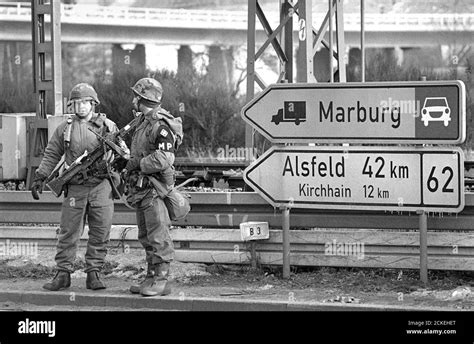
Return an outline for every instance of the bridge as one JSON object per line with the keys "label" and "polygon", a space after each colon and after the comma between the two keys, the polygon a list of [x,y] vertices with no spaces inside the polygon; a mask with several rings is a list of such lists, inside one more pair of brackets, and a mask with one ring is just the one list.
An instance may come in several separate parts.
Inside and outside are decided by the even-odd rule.
{"label": "bridge", "polygon": [[[247,11],[164,9],[123,7],[86,5],[69,5],[61,4],[61,21],[62,41],[69,43],[127,43],[177,45],[245,45],[247,41]],[[474,31],[474,13],[449,13],[437,14],[415,13],[366,13],[365,18],[365,43],[367,47],[387,47],[400,46],[405,47],[447,45],[452,44],[471,44]],[[31,41],[31,9],[29,3],[0,3],[0,41]],[[347,13],[343,16],[346,46],[360,46],[360,14]],[[269,21],[274,29],[278,25],[279,15],[276,11],[266,13]],[[317,29],[322,21],[324,13],[313,14],[313,27]],[[256,38],[257,42],[264,43],[266,36],[261,26]],[[294,39],[298,39],[297,30]]]}

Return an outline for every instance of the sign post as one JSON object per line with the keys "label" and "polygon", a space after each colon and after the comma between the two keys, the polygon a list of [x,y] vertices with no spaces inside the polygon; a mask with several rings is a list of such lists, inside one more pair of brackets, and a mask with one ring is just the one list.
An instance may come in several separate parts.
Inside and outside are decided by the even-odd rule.
{"label": "sign post", "polygon": [[420,245],[420,278],[422,282],[426,285],[428,282],[428,272],[427,263],[428,259],[427,248],[427,215],[425,211],[419,211],[419,223]]}
{"label": "sign post", "polygon": [[283,278],[290,278],[290,232],[289,234],[290,228],[290,208],[286,206],[282,206],[282,232],[283,254]]}

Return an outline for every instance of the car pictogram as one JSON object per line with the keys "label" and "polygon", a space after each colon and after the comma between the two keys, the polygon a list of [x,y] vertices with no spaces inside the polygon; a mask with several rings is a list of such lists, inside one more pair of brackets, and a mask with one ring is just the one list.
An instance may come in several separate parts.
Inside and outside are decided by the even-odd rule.
{"label": "car pictogram", "polygon": [[430,122],[435,121],[443,121],[444,126],[449,126],[448,125],[451,120],[450,114],[451,112],[446,97],[426,97],[423,106],[421,113],[422,115],[421,119],[426,127]]}

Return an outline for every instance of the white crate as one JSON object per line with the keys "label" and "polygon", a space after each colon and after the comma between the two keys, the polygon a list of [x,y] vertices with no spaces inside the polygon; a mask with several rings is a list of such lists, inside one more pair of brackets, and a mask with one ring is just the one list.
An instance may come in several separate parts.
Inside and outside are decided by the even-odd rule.
{"label": "white crate", "polygon": [[[27,147],[27,130],[28,120],[37,115],[34,113],[11,113],[7,114],[0,114],[0,181],[9,180],[22,180],[26,179],[27,167],[27,155],[29,147]],[[66,115],[54,116],[48,115],[48,140],[50,139],[57,126],[66,119]]]}
{"label": "white crate", "polygon": [[18,114],[0,114],[0,181],[13,179],[14,180],[26,179],[26,170],[27,162],[26,158],[27,154],[26,125],[26,121],[27,117],[35,116],[35,113],[20,113]]}

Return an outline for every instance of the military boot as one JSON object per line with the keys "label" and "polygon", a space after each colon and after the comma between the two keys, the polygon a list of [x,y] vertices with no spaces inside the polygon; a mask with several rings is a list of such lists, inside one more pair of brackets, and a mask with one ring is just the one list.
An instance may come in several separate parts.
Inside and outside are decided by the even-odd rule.
{"label": "military boot", "polygon": [[158,295],[162,296],[167,295],[171,293],[171,282],[169,279],[169,271],[170,263],[163,263],[155,265],[154,275],[152,279],[147,279],[140,290],[140,294],[144,296],[154,296]]}
{"label": "military boot", "polygon": [[69,288],[71,283],[70,274],[69,272],[65,271],[57,271],[57,272],[52,281],[47,283],[43,285],[43,288],[52,291],[56,291],[64,289]]}
{"label": "military boot", "polygon": [[152,280],[154,275],[153,271],[153,267],[152,265],[148,265],[147,272],[145,279],[138,283],[131,285],[129,289],[131,293],[136,294],[140,293],[141,288],[146,281],[151,279]]}
{"label": "military boot", "polygon": [[86,284],[86,288],[88,289],[97,290],[102,289],[106,289],[106,288],[105,284],[101,281],[99,276],[99,272],[94,270],[95,271],[90,271],[87,273]]}

